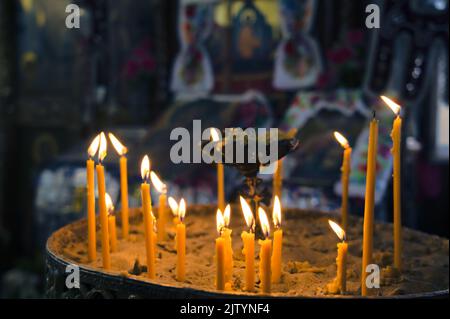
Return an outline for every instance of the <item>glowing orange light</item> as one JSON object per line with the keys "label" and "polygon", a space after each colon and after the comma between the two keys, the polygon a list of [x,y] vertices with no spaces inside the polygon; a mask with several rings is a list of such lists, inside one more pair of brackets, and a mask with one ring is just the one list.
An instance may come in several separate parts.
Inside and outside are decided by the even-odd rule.
{"label": "glowing orange light", "polygon": [[165,184],[163,183],[157,174],[153,171],[151,171],[150,174],[150,178],[152,182],[152,183],[159,193],[165,193],[167,192],[167,188]]}
{"label": "glowing orange light", "polygon": [[330,226],[336,234],[341,241],[344,241],[346,236],[345,232],[338,224],[331,220],[328,220]]}
{"label": "glowing orange light", "polygon": [[177,217],[178,215],[178,204],[176,200],[172,197],[170,196],[168,199],[168,203],[174,216]]}
{"label": "glowing orange light", "polygon": [[141,165],[141,176],[144,181],[147,180],[148,180],[150,172],[150,161],[148,156],[146,154],[142,160]]}
{"label": "glowing orange light", "polygon": [[114,212],[114,207],[113,202],[109,194],[107,193],[105,193],[105,199],[107,211],[109,215],[112,215]]}
{"label": "glowing orange light", "polygon": [[186,204],[184,198],[182,198],[178,206],[178,216],[181,222],[183,221],[186,213]]}
{"label": "glowing orange light", "polygon": [[253,214],[250,207],[245,199],[241,196],[240,197],[240,202],[242,210],[247,225],[253,232],[255,227],[254,223],[254,219]]}
{"label": "glowing orange light", "polygon": [[226,227],[228,227],[230,222],[231,214],[231,208],[229,204],[225,207],[224,213],[223,211],[223,215],[225,226]]}
{"label": "glowing orange light", "polygon": [[88,153],[90,157],[94,157],[99,147],[100,141],[100,135],[97,135],[93,140],[88,148]]}
{"label": "glowing orange light", "polygon": [[107,154],[107,143],[106,138],[104,132],[101,132],[100,135],[99,152],[98,157],[100,162],[103,161]]}
{"label": "glowing orange light", "polygon": [[349,146],[348,140],[340,133],[336,131],[334,133],[335,140],[336,139],[343,148],[348,148]]}
{"label": "glowing orange light", "polygon": [[119,155],[124,155],[127,153],[128,149],[111,133],[108,133],[109,138],[115,149]]}
{"label": "glowing orange light", "polygon": [[258,210],[258,214],[260,221],[262,231],[266,238],[268,238],[270,235],[270,225],[266,213],[262,207],[259,207]]}
{"label": "glowing orange light", "polygon": [[217,142],[219,142],[221,140],[218,130],[219,129],[213,128],[210,129],[210,134],[212,141]]}
{"label": "glowing orange light", "polygon": [[385,96],[380,96],[380,97],[387,105],[396,115],[399,115],[401,108],[402,107],[387,97]]}
{"label": "glowing orange light", "polygon": [[221,213],[220,209],[217,209],[216,216],[216,223],[217,231],[220,235],[225,225],[225,223],[222,212]]}

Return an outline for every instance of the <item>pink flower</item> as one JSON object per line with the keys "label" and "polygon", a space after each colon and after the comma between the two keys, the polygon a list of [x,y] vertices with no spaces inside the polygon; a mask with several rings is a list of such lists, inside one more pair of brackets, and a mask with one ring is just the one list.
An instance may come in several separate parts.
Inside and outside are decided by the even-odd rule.
{"label": "pink flower", "polygon": [[341,64],[345,62],[351,58],[352,57],[352,53],[351,49],[344,47],[343,48],[339,48],[334,50],[329,51],[327,54],[328,59],[332,62],[337,64]]}
{"label": "pink flower", "polygon": [[128,78],[132,78],[136,76],[139,68],[137,63],[133,60],[128,60],[125,66],[124,72],[126,77]]}

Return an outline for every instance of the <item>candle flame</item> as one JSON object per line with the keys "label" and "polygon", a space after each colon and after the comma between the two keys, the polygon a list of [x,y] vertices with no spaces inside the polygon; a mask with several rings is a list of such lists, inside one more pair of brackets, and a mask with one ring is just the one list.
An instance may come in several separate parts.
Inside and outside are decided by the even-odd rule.
{"label": "candle flame", "polygon": [[328,220],[330,226],[336,234],[341,241],[345,241],[346,234],[345,233],[345,232],[338,224],[331,220]]}
{"label": "candle flame", "polygon": [[401,106],[393,101],[389,98],[385,96],[380,96],[380,97],[391,110],[397,115],[399,115],[401,108]]}
{"label": "candle flame", "polygon": [[272,219],[273,217],[273,222],[275,227],[277,228],[281,226],[281,204],[278,196],[276,194],[274,201]]}
{"label": "candle flame", "polygon": [[216,221],[217,231],[220,235],[225,225],[225,223],[222,212],[221,213],[220,209],[217,209],[216,216]]}
{"label": "candle flame", "polygon": [[146,154],[142,160],[141,165],[141,176],[144,181],[148,180],[150,172],[150,161],[148,156]]}
{"label": "candle flame", "polygon": [[253,231],[255,226],[254,223],[254,219],[253,214],[250,207],[245,199],[241,196],[240,195],[240,200],[242,211],[244,215],[245,220],[248,227]]}
{"label": "candle flame", "polygon": [[100,141],[100,135],[97,135],[93,140],[88,148],[88,153],[90,157],[94,157],[99,147]]}
{"label": "candle flame", "polygon": [[229,204],[225,207],[224,213],[223,211],[223,215],[225,227],[228,227],[230,222],[231,214],[231,208]]}
{"label": "candle flame", "polygon": [[98,157],[100,162],[103,161],[107,154],[107,143],[106,138],[104,132],[101,132],[100,135],[99,152]]}
{"label": "candle flame", "polygon": [[115,137],[112,133],[108,133],[109,138],[115,149],[120,156],[125,155],[128,151],[128,149]]}
{"label": "candle flame", "polygon": [[178,204],[176,200],[172,197],[170,196],[168,199],[168,203],[174,216],[177,217],[178,215]]}
{"label": "candle flame", "polygon": [[107,193],[105,193],[105,201],[108,214],[111,215],[114,213],[114,207],[113,202],[109,194]]}
{"label": "candle flame", "polygon": [[334,133],[335,140],[336,139],[343,148],[348,148],[349,146],[348,140],[340,133],[336,131]]}
{"label": "candle flame", "polygon": [[270,225],[266,213],[262,207],[259,207],[258,210],[258,214],[261,226],[262,231],[266,238],[268,238],[270,235]]}
{"label": "candle flame", "polygon": [[217,142],[219,142],[221,138],[220,137],[218,130],[219,129],[213,128],[210,129],[210,134],[212,141]]}
{"label": "candle flame", "polygon": [[151,171],[150,174],[150,178],[154,186],[159,193],[166,193],[167,191],[167,187],[161,180],[157,174],[153,171]]}
{"label": "candle flame", "polygon": [[184,198],[182,198],[178,206],[178,212],[177,214],[180,221],[181,222],[183,221],[186,213],[186,204]]}

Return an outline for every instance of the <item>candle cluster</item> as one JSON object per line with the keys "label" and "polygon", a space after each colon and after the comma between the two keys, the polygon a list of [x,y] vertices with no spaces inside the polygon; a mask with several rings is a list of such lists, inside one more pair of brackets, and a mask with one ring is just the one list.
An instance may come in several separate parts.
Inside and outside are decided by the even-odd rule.
{"label": "candle cluster", "polygon": [[[257,205],[255,213],[244,198],[240,196],[240,205],[247,228],[241,234],[245,264],[244,289],[248,292],[256,291],[255,250],[255,226],[258,218],[264,238],[258,239],[259,249],[259,263],[258,272],[260,293],[267,294],[271,293],[272,285],[282,282],[282,251],[283,241],[281,196],[282,174],[282,161],[278,160],[273,183],[274,191],[272,210],[273,232],[265,208]],[[142,210],[148,278],[152,279],[156,278],[156,243],[167,240],[166,227],[168,220],[166,201],[174,216],[176,260],[176,280],[183,283],[186,279],[186,226],[184,222],[186,211],[186,203],[183,198],[178,202],[172,197],[167,197],[167,186],[151,168],[150,158],[146,154],[142,160],[140,169],[142,179],[141,190]],[[119,250],[118,245],[113,201],[106,192],[104,160],[107,154],[107,139],[102,131],[94,139],[88,148],[89,157],[86,163],[87,188],[88,254],[89,261],[96,261],[96,228],[94,167],[97,174],[98,195],[103,269],[111,269],[111,260],[110,253]],[[217,290],[228,291],[233,290],[233,262],[232,231],[230,227],[231,213],[231,205],[225,205],[223,163],[217,165],[218,205],[216,216],[216,224],[218,235],[215,242],[215,256],[216,272],[215,283]],[[348,199],[352,149],[347,139],[338,132],[334,132],[334,136],[344,150],[341,171],[342,196],[341,201],[341,226],[330,220],[329,224],[340,240],[337,246],[337,274],[335,279],[327,285],[327,291],[334,293],[346,294],[346,269],[348,245],[346,238],[348,227]],[[378,139],[378,122],[375,117],[370,122],[367,158],[367,169],[363,234],[362,270],[361,275],[361,295],[367,295],[366,278],[366,267],[372,263],[377,143]],[[402,267],[401,254],[400,158],[401,130],[400,106],[385,97],[381,97],[396,115],[391,136],[393,141],[394,229],[394,265],[399,271]],[[128,205],[127,148],[110,132],[108,137],[120,157],[121,215],[122,239],[127,240],[129,236],[129,209]],[[151,196],[150,181],[159,194],[158,219],[153,214]],[[221,139],[215,130],[211,130],[211,138],[217,142]],[[98,162],[95,166],[94,157],[98,152]]]}

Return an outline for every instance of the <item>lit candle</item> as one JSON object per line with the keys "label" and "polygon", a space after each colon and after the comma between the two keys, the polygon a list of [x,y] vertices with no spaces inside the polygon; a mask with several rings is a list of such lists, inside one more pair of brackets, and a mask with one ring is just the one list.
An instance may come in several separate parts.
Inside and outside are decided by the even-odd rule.
{"label": "lit candle", "polygon": [[147,261],[147,273],[148,277],[152,279],[155,278],[155,251],[153,225],[154,221],[152,214],[152,208],[150,192],[150,186],[148,182],[149,178],[150,170],[150,161],[147,155],[145,155],[141,163],[141,175],[143,182],[141,185],[142,207],[143,216],[144,224],[144,230],[145,242]]}
{"label": "lit candle", "polygon": [[344,241],[346,240],[345,231],[337,224],[329,219],[329,224],[338,237],[342,241],[336,245],[338,250],[336,261],[337,269],[337,275],[334,281],[328,285],[328,291],[335,293],[339,292],[344,295],[346,291],[346,274],[347,256],[348,244]]}
{"label": "lit candle", "polygon": [[220,209],[217,210],[217,214],[222,214],[223,218],[224,224],[221,231],[221,237],[224,239],[225,243],[225,290],[231,290],[232,286],[232,279],[233,261],[233,257],[232,242],[231,235],[232,231],[229,227],[231,210],[230,205],[227,205],[223,214]]}
{"label": "lit candle", "polygon": [[114,206],[111,198],[109,194],[107,193],[106,192],[105,197],[106,205],[108,213],[108,226],[110,242],[111,252],[116,252],[117,250],[117,240],[116,223],[116,219],[114,213]]}
{"label": "lit candle", "polygon": [[365,297],[367,294],[366,278],[367,276],[366,269],[368,265],[372,263],[373,245],[373,234],[374,212],[374,205],[375,189],[377,152],[378,134],[378,123],[374,112],[374,116],[370,123],[369,138],[369,142],[367,156],[366,186],[365,195],[364,223],[363,230],[363,245],[361,281],[361,294]]}
{"label": "lit candle", "polygon": [[175,239],[176,241],[177,261],[176,276],[176,280],[182,282],[185,280],[185,276],[186,242],[186,227],[184,221],[186,211],[186,207],[185,200],[181,198],[178,208],[178,214],[179,222],[176,226],[176,235]]}
{"label": "lit candle", "polygon": [[122,231],[122,238],[127,239],[129,235],[129,218],[128,195],[128,189],[127,166],[127,161],[126,154],[128,150],[112,133],[109,133],[109,138],[120,157],[120,174],[121,196],[121,202],[122,210],[121,208]]}
{"label": "lit candle", "polygon": [[281,199],[282,188],[283,168],[283,160],[281,159],[276,162],[276,169],[274,173],[273,180],[273,196],[274,200],[276,195],[277,196]]}
{"label": "lit candle", "polygon": [[349,179],[351,167],[351,157],[352,149],[349,145],[348,140],[340,133],[335,131],[334,134],[335,138],[344,149],[343,156],[343,160],[341,170],[341,184],[342,188],[341,205],[341,222],[345,231],[347,231],[348,217],[348,201]]}
{"label": "lit candle", "polygon": [[250,207],[247,202],[243,197],[240,197],[240,201],[242,210],[247,226],[249,230],[242,232],[241,237],[243,241],[243,253],[245,257],[245,262],[246,266],[245,273],[245,290],[250,292],[254,290],[255,280],[254,258],[255,250],[254,244],[255,238],[255,222],[253,214]]}
{"label": "lit candle", "polygon": [[96,167],[98,184],[99,209],[102,238],[102,249],[103,267],[106,269],[110,269],[111,265],[110,256],[109,237],[108,224],[108,216],[105,197],[106,192],[105,179],[104,167],[102,163],[107,154],[107,143],[105,135],[102,131],[100,135],[99,155],[98,153],[99,162]]}
{"label": "lit candle", "polygon": [[258,214],[261,226],[262,231],[265,237],[265,240],[259,240],[260,248],[260,260],[259,269],[260,285],[260,289],[261,293],[267,294],[271,292],[271,256],[272,240],[269,239],[270,233],[270,227],[268,219],[266,214],[263,208],[258,207]]}
{"label": "lit candle", "polygon": [[[224,167],[223,163],[219,162],[221,163],[217,163],[217,190],[218,206],[221,211],[224,211],[225,207],[224,185]],[[212,139],[212,141],[216,142],[220,142],[221,139],[219,134],[216,129],[211,129],[210,131],[210,135]]]}
{"label": "lit candle", "polygon": [[163,242],[166,238],[166,230],[165,230],[167,218],[167,210],[166,206],[167,196],[167,186],[161,180],[155,172],[151,170],[150,177],[153,185],[160,194],[159,199],[158,214],[158,218],[157,227],[158,231],[157,236],[158,242]]}
{"label": "lit candle", "polygon": [[391,136],[393,142],[393,146],[391,151],[393,156],[393,210],[394,232],[394,265],[396,269],[401,270],[402,266],[402,236],[401,213],[401,140],[402,120],[400,116],[401,106],[384,96],[380,96],[383,100],[391,109],[396,115],[393,125]]}
{"label": "lit candle", "polygon": [[177,225],[179,223],[178,212],[178,204],[174,198],[170,196],[169,195],[168,202],[169,206],[173,214],[174,215],[173,220],[174,225]]}
{"label": "lit candle", "polygon": [[280,201],[278,196],[275,196],[273,210],[273,214],[272,214],[275,230],[273,234],[273,249],[271,261],[272,273],[272,283],[279,283],[281,278],[282,256],[282,248],[283,232],[281,228],[281,206]]}
{"label": "lit candle", "polygon": [[87,212],[88,234],[88,257],[89,261],[94,261],[96,258],[96,228],[95,205],[95,197],[94,164],[94,160],[92,159],[95,155],[99,147],[100,135],[97,135],[89,146],[88,151],[89,157],[86,163],[87,189]]}
{"label": "lit candle", "polygon": [[216,214],[216,220],[217,230],[220,236],[216,240],[215,244],[216,254],[215,258],[216,262],[216,290],[225,290],[225,249],[226,249],[225,245],[225,241],[221,234],[224,227],[224,221],[222,213],[218,210]]}

